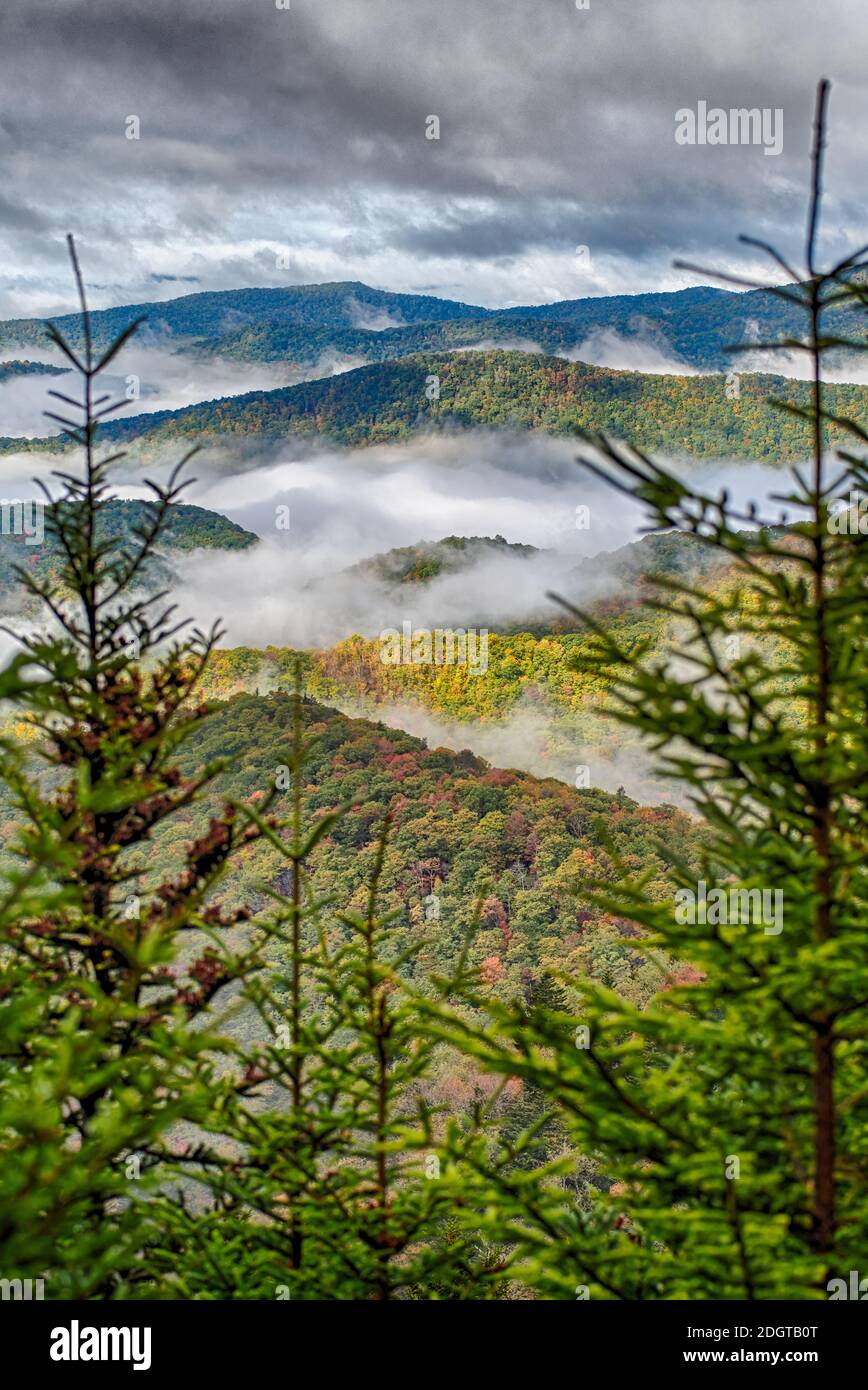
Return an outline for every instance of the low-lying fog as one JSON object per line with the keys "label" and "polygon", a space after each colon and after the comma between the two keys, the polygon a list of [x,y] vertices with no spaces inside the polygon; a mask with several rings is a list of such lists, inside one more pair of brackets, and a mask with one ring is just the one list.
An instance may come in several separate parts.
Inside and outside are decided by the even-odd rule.
{"label": "low-lying fog", "polygon": [[[98,385],[120,397],[131,392],[133,397],[117,414],[121,416],[170,409],[255,390],[267,390],[340,373],[364,365],[364,359],[326,350],[312,366],[294,370],[281,363],[246,363],[227,358],[194,356],[177,350],[185,345],[181,339],[168,339],[152,332],[143,339],[132,339]],[[697,370],[684,362],[662,335],[624,334],[607,327],[595,329],[563,355],[568,359],[610,368],[657,374],[694,375]],[[58,426],[44,417],[44,411],[55,407],[45,398],[49,387],[68,392],[72,377],[19,376],[0,383],[0,436],[42,437],[58,433]],[[807,357],[795,352],[774,353],[756,350],[733,357],[733,369],[742,372],[772,372],[791,377],[807,377]],[[482,340],[459,350],[506,350],[543,353],[541,344],[526,338]],[[66,366],[65,358],[53,348],[3,349],[0,360],[22,359]],[[847,365],[826,371],[828,381],[868,384],[868,362],[853,358]],[[375,330],[394,326],[387,316],[355,325]]]}
{"label": "low-lying fog", "polygon": [[[480,432],[419,437],[403,443],[356,450],[315,448],[294,439],[267,457],[206,450],[190,466],[197,479],[185,499],[225,515],[262,538],[256,549],[234,552],[203,551],[172,559],[183,580],[183,602],[201,624],[222,616],[229,645],[328,646],[353,633],[373,636],[408,619],[416,626],[501,626],[542,621],[557,612],[545,593],[553,588],[580,602],[610,591],[614,582],[604,569],[585,568],[580,578],[573,572],[580,560],[622,547],[641,535],[645,517],[640,507],[577,464],[578,446],[573,441],[541,435]],[[493,537],[537,547],[543,554],[483,553],[468,571],[444,574],[424,585],[391,586],[375,576],[347,570],[356,563],[378,553],[451,535]],[[725,484],[737,501],[764,497],[785,481],[780,472],[761,465],[681,465],[713,492]],[[0,492],[7,497],[33,497],[32,472],[45,475],[58,460],[31,454],[0,457]],[[119,468],[117,493],[127,497],[147,496],[138,479]]]}
{"label": "low-lying fog", "polygon": [[[201,627],[222,618],[226,646],[327,647],[355,632],[373,637],[408,620],[415,627],[529,627],[559,613],[546,594],[552,588],[580,605],[615,590],[621,582],[604,563],[575,572],[580,561],[623,546],[640,536],[644,520],[640,507],[577,465],[577,442],[543,435],[477,431],[419,437],[392,445],[347,451],[294,438],[262,454],[251,444],[205,450],[190,467],[197,479],[185,499],[226,515],[262,538],[255,548],[238,552],[203,551],[171,560],[180,578],[179,604]],[[388,721],[449,747],[470,747],[488,759],[571,781],[575,764],[594,760],[581,749],[551,747],[551,726],[544,710],[514,712],[503,726],[449,725],[418,709],[382,711]],[[542,554],[481,553],[468,570],[397,588],[374,575],[348,569],[374,554],[450,535],[494,537],[537,547]],[[144,347],[126,354],[123,367],[158,385],[143,397],[153,409],[268,384],[272,369],[215,365],[203,373],[202,364]],[[761,465],[735,462],[715,465],[675,464],[713,492],[726,485],[737,501],[762,500],[786,484],[786,474]],[[34,497],[33,473],[45,476],[58,465],[57,457],[25,454],[0,457],[0,496]],[[622,784],[643,800],[660,799],[659,786],[633,753],[591,773],[593,783],[608,786]],[[66,378],[35,378],[13,383],[22,414],[11,421],[5,412],[9,387],[0,387],[0,434],[15,434],[31,405],[44,405],[47,385],[63,390]],[[133,459],[118,466],[116,493],[126,497],[146,496]],[[164,463],[167,469],[181,451],[169,450]],[[162,461],[147,472],[163,477]],[[33,416],[31,431],[44,431]]]}
{"label": "low-lying fog", "polygon": [[[306,370],[293,370],[280,363],[247,363],[225,358],[201,358],[177,351],[164,343],[148,345],[133,340],[97,380],[98,391],[109,391],[114,398],[131,397],[114,417],[176,409],[199,402],[254,391],[274,389],[317,377],[329,376],[361,365],[363,361],[325,352],[317,363]],[[44,416],[45,409],[64,412],[57,401],[46,397],[50,388],[79,397],[72,373],[65,376],[16,376],[0,382],[0,436],[35,438],[56,435],[61,427]],[[60,352],[35,347],[0,352],[2,360],[21,360],[67,366]]]}

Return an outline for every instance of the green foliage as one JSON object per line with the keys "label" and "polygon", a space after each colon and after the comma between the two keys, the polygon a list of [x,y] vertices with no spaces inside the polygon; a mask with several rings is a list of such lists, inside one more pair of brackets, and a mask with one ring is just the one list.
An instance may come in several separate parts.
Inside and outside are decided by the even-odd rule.
{"label": "green foliage", "polygon": [[[58,562],[56,578],[20,569],[18,580],[55,627],[17,634],[19,653],[1,677],[1,696],[26,712],[33,740],[26,763],[17,748],[8,747],[3,775],[17,818],[0,909],[0,1235],[4,1275],[45,1278],[49,1297],[112,1296],[140,1277],[144,1195],[170,1158],[173,1129],[212,1111],[225,1085],[215,1068],[223,1044],[206,1027],[207,1006],[236,966],[220,939],[245,913],[225,914],[209,894],[238,837],[232,813],[213,819],[204,836],[187,848],[178,872],[141,887],[132,862],[139,847],[205,791],[213,771],[181,776],[175,753],[208,712],[190,698],[217,633],[182,638],[160,595],[144,595],[135,587],[164,531],[180,489],[175,474],[149,507],[120,511],[128,544],[117,545],[118,511],[107,498],[107,472],[114,458],[96,459],[94,381],[120,345],[95,358],[77,260],[69,242],[81,297],[85,350],[81,357],[56,333],[82,385],[82,399],[60,398],[82,418],[59,420],[84,450],[83,473],[61,475],[63,495],[47,509],[46,524]],[[148,680],[141,675],[139,658],[154,662]]]}
{"label": "green foliage", "polygon": [[[265,289],[244,289],[190,294],[175,299],[90,311],[90,329],[93,348],[106,349],[135,321],[148,324],[142,340],[145,344],[195,336],[230,337],[245,325],[266,321],[309,331],[318,328],[344,330],[367,315],[394,316],[407,322],[478,317],[486,311],[430,296],[394,293],[373,289],[357,281]],[[51,325],[40,319],[19,319],[0,322],[0,347],[49,346]],[[59,316],[52,322],[73,347],[84,347],[84,335],[79,313]]]}
{"label": "green foliage", "polygon": [[[216,1205],[204,1219],[169,1203],[154,1256],[165,1262],[181,1296],[214,1296],[214,1266],[221,1296],[387,1300],[413,1289],[415,1297],[485,1295],[493,1255],[480,1245],[474,1225],[458,1218],[473,1203],[474,1173],[456,1156],[468,1139],[456,1117],[445,1117],[424,1098],[435,1053],[403,976],[423,942],[403,948],[391,914],[382,915],[377,905],[389,838],[388,821],[378,835],[363,907],[357,912],[330,911],[335,897],[319,898],[307,865],[313,851],[339,825],[340,808],[305,824],[302,800],[312,746],[298,694],[294,695],[288,816],[263,821],[254,809],[239,808],[269,840],[285,866],[286,888],[268,892],[276,908],[256,936],[260,968],[249,973],[240,998],[250,1004],[266,1041],[248,1048],[245,1085],[228,1129],[243,1158],[210,1184]],[[238,1224],[245,1235],[230,1266],[216,1248]],[[203,1241],[214,1245],[214,1259],[203,1265],[198,1253]],[[439,1238],[448,1220],[450,1239]]]}
{"label": "green foliage", "polygon": [[[771,396],[779,396],[797,411],[807,405],[810,391],[804,382],[761,374],[743,376],[738,400],[728,400],[722,377],[698,375],[684,377],[622,372],[514,351],[468,352],[449,354],[418,354],[271,391],[254,392],[178,409],[126,417],[105,426],[105,437],[126,442],[137,440],[145,452],[175,440],[215,436],[273,442],[293,435],[323,436],[350,447],[407,439],[418,431],[477,427],[537,429],[556,434],[603,430],[619,438],[633,437],[641,447],[700,458],[732,457],[794,462],[806,457],[805,435],[791,412],[776,414],[767,409]],[[868,388],[851,384],[828,387],[830,409],[868,425]],[[59,440],[5,440],[0,440],[0,449],[62,449]],[[439,400],[427,400],[426,386],[431,376],[439,376]],[[833,442],[842,438],[838,425],[830,429]]]}
{"label": "green foliage", "polygon": [[16,377],[32,375],[43,376],[55,376],[65,374],[69,369],[59,367],[46,363],[16,360],[0,362],[0,383],[15,379]]}
{"label": "green foliage", "polygon": [[[864,607],[868,560],[864,536],[833,521],[828,503],[841,491],[865,492],[868,471],[852,446],[838,450],[843,470],[830,478],[824,452],[832,424],[863,447],[868,436],[854,423],[835,418],[819,365],[836,340],[825,325],[827,309],[848,302],[861,316],[868,305],[859,256],[821,273],[815,261],[826,88],[819,94],[814,187],[806,249],[807,283],[795,275],[771,292],[804,313],[816,376],[812,405],[798,417],[814,455],[809,472],[795,470],[786,501],[801,519],[784,536],[769,530],[747,539],[726,496],[701,496],[648,458],[595,436],[614,484],[645,502],[652,525],[684,528],[737,561],[743,590],[717,599],[693,584],[671,580],[661,608],[684,623],[695,637],[687,680],[645,647],[627,653],[591,615],[582,615],[597,637],[588,660],[618,664],[617,717],[652,740],[666,769],[687,785],[708,829],[701,874],[710,896],[706,910],[695,910],[701,891],[695,869],[682,863],[671,876],[677,900],[651,902],[644,877],[624,865],[618,882],[592,884],[595,902],[640,924],[637,953],[688,961],[645,1009],[591,978],[575,982],[580,1001],[574,1012],[494,1006],[487,1029],[477,1031],[463,1016],[438,1026],[495,1071],[523,1076],[563,1115],[574,1147],[600,1160],[609,1188],[586,1208],[566,1206],[559,1191],[528,1192],[501,1173],[501,1208],[525,1223],[528,1266],[536,1286],[561,1296],[580,1283],[596,1298],[812,1299],[862,1261],[867,1226],[864,1069],[868,1050],[868,982],[864,946],[868,902],[865,709],[868,692]],[[770,635],[786,650],[787,690],[757,645]],[[732,893],[781,894],[760,905]]]}
{"label": "green foliage", "polygon": [[[237,550],[256,545],[258,537],[219,514],[199,507],[175,502],[163,517],[159,535],[130,581],[137,587],[154,589],[175,582],[176,576],[172,566],[172,554],[199,549]],[[0,600],[11,610],[21,605],[21,572],[38,581],[41,590],[62,586],[67,559],[57,532],[52,526],[49,510],[44,541],[34,545],[22,534],[6,529],[0,535]],[[105,499],[96,516],[96,539],[108,543],[117,551],[131,558],[140,543],[141,532],[154,518],[156,503],[135,500]],[[43,600],[36,593],[37,604]]]}

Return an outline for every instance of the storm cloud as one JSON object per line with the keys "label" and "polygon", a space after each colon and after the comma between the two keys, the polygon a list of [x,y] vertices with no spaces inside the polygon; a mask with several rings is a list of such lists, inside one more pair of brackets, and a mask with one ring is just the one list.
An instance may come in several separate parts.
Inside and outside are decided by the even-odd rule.
{"label": "storm cloud", "polygon": [[[724,268],[760,269],[734,242],[739,231],[759,232],[796,255],[801,232],[813,94],[819,75],[833,78],[828,207],[829,251],[851,244],[865,218],[860,142],[868,107],[861,65],[867,17],[859,0],[732,0],[724,6],[685,0],[593,0],[586,10],[567,0],[504,5],[487,0],[293,0],[287,10],[265,0],[150,0],[146,7],[98,0],[6,0],[0,15],[0,150],[5,174],[0,214],[0,314],[42,314],[70,307],[63,233],[78,235],[96,305],[170,296],[192,281],[203,289],[347,279],[501,306],[621,290],[677,288],[692,278],[671,269],[672,256],[700,257]],[[711,106],[775,108],[783,111],[783,153],[767,159],[759,146],[683,146],[674,142],[675,112],[702,100]],[[430,115],[440,118],[439,140],[425,139]],[[577,266],[578,245],[590,247],[590,257]]]}

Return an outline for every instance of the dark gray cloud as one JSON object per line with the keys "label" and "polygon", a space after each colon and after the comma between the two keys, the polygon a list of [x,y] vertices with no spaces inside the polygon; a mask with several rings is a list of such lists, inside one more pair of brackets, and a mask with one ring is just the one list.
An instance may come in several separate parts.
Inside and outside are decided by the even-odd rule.
{"label": "dark gray cloud", "polygon": [[[868,23],[862,0],[731,0],[722,6],[690,0],[593,0],[586,11],[565,0],[296,0],[280,11],[271,0],[151,0],[141,7],[108,0],[5,0],[0,19],[0,154],[5,168],[0,213],[0,313],[54,311],[68,301],[62,234],[75,229],[103,303],[174,293],[173,277],[209,288],[355,277],[397,289],[421,288],[489,305],[684,284],[668,266],[676,254],[735,265],[735,236],[744,229],[772,237],[794,254],[802,221],[813,92],[820,74],[834,79],[827,227],[833,251],[858,236],[866,214],[860,148],[868,104],[861,63]],[[680,146],[674,140],[675,112],[703,100],[711,106],[782,109],[784,153],[771,158],[756,146]],[[576,275],[575,246],[590,246],[592,267]],[[440,119],[440,140],[425,140],[429,115]],[[130,116],[140,121],[141,139],[125,138]],[[276,250],[288,252],[289,271],[276,266]]]}

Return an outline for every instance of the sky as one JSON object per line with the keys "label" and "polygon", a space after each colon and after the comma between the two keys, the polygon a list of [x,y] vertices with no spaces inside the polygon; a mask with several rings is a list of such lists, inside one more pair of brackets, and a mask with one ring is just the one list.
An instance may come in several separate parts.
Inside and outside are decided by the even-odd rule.
{"label": "sky", "polygon": [[[0,317],[45,315],[72,308],[64,236],[75,232],[94,307],[173,297],[198,290],[348,280],[497,307],[612,293],[672,289],[710,279],[672,269],[676,256],[747,274],[767,273],[760,259],[736,241],[742,230],[770,240],[795,257],[801,244],[814,91],[820,76],[833,80],[824,247],[830,255],[858,244],[865,221],[864,132],[868,119],[864,60],[868,7],[860,0],[596,0],[580,10],[574,0],[288,0],[182,0],[3,0],[0,26]],[[782,153],[769,156],[761,144],[679,144],[677,111],[707,107],[780,110]]]}

